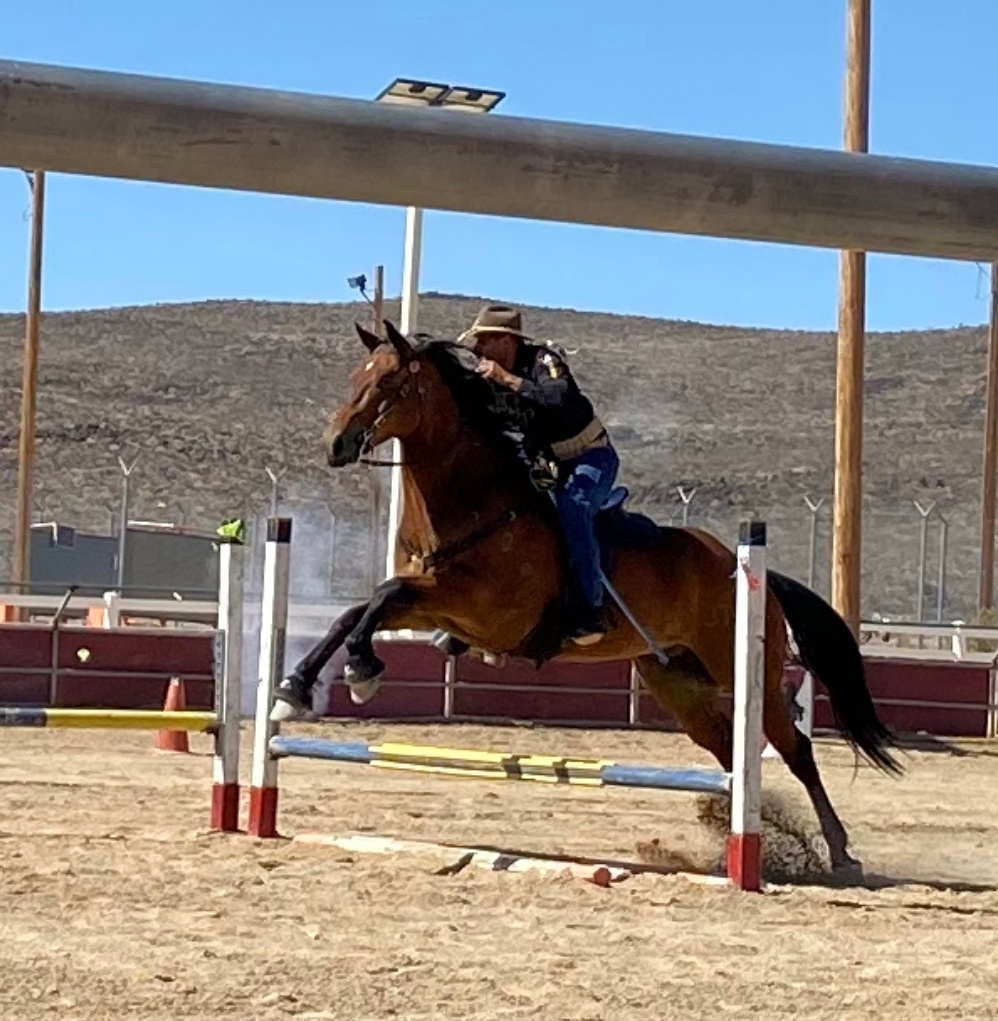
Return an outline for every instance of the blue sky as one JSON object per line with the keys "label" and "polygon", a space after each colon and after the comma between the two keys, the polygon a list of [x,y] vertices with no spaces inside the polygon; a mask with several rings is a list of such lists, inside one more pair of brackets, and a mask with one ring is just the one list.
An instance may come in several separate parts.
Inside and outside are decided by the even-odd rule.
{"label": "blue sky", "polygon": [[[591,0],[507,0],[499,4],[302,2],[298,0],[175,0],[147,3],[114,0],[45,0],[4,4],[0,57],[369,98],[397,75],[504,89],[508,94],[498,113],[825,147],[841,146],[846,0],[703,0],[596,3]],[[234,297],[302,301],[344,300],[353,297],[345,278],[384,263],[389,294],[399,293],[404,215],[401,209],[51,175],[47,197],[44,306],[52,310]],[[422,289],[479,294],[527,303],[746,325],[832,329],[836,321],[838,255],[832,251],[431,212],[426,215]],[[891,154],[998,165],[998,133],[992,129],[998,74],[992,43],[998,35],[998,5],[992,0],[874,0],[871,150]],[[868,326],[876,330],[978,323],[987,319],[987,283],[976,264],[873,255],[869,261]],[[0,169],[0,311],[21,311],[25,300],[28,192],[22,173]]]}

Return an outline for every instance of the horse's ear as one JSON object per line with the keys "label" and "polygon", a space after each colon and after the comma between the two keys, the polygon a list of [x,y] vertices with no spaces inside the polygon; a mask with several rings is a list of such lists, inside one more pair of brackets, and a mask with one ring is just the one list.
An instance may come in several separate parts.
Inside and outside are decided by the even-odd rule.
{"label": "horse's ear", "polygon": [[411,360],[415,357],[415,352],[406,337],[388,320],[384,320],[388,340],[396,350],[403,362],[407,362]]}
{"label": "horse's ear", "polygon": [[382,342],[378,336],[361,325],[355,322],[355,328],[361,340],[367,349],[373,353]]}

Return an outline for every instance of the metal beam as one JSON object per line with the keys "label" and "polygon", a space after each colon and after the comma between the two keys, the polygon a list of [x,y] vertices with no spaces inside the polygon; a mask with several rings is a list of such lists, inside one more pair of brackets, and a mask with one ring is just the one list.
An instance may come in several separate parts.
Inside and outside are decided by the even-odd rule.
{"label": "metal beam", "polygon": [[0,60],[0,165],[62,172],[648,230],[967,260],[998,261],[998,169],[501,116],[457,117],[443,110]]}

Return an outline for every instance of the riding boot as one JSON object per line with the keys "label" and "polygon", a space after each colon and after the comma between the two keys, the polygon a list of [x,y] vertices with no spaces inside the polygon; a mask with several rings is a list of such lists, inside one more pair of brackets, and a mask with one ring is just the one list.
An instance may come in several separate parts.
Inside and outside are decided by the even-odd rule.
{"label": "riding boot", "polygon": [[609,629],[603,606],[581,608],[575,619],[575,626],[568,635],[574,643],[581,646],[587,646],[598,643],[605,636]]}

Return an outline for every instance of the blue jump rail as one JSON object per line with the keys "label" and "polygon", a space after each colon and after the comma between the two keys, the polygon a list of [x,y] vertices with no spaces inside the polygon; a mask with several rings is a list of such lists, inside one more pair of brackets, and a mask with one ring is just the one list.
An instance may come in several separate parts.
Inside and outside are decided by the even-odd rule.
{"label": "blue jump rail", "polygon": [[[673,768],[609,763],[604,765],[593,775],[597,782],[607,786],[685,791],[699,793],[729,794],[731,789],[731,774],[721,771],[692,768]],[[270,755],[275,758],[294,757],[373,765],[383,760],[365,743],[335,742],[314,738],[275,736],[269,743]],[[535,779],[536,777],[518,775],[514,770],[504,776],[509,779]],[[459,768],[462,764],[458,757],[449,760],[450,765]],[[572,782],[568,776],[564,782]]]}

